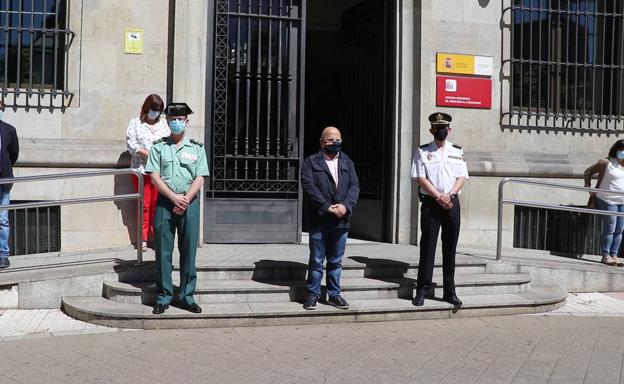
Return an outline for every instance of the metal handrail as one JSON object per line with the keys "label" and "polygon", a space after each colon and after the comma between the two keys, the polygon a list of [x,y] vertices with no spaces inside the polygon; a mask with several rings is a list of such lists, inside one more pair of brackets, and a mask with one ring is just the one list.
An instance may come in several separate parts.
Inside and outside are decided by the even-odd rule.
{"label": "metal handrail", "polygon": [[142,232],[143,212],[142,208],[143,204],[143,178],[141,173],[137,169],[128,168],[126,169],[111,169],[91,171],[67,173],[24,176],[9,178],[0,178],[0,185],[26,182],[75,178],[118,175],[133,174],[137,176],[138,180],[138,189],[137,193],[101,196],[84,198],[76,198],[56,200],[40,202],[12,204],[0,206],[0,210],[11,210],[44,207],[56,205],[67,205],[109,201],[132,200],[137,199],[137,264],[142,264]]}
{"label": "metal handrail", "polygon": [[536,185],[554,188],[590,192],[603,192],[615,195],[624,195],[624,192],[620,192],[601,189],[588,187],[582,187],[560,183],[550,182],[519,178],[505,178],[499,183],[498,198],[498,212],[497,235],[496,258],[497,262],[501,260],[502,238],[502,230],[503,212],[504,204],[519,205],[536,208],[545,208],[563,211],[587,213],[611,216],[624,216],[624,212],[615,212],[595,209],[565,206],[528,201],[504,199],[504,186],[508,183],[512,183]]}

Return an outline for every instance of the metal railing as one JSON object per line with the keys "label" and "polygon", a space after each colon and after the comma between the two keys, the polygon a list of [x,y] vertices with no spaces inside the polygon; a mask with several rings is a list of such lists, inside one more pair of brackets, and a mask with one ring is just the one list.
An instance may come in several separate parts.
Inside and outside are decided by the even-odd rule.
{"label": "metal railing", "polygon": [[527,206],[525,207],[544,208],[562,211],[577,212],[610,216],[620,216],[624,217],[624,212],[615,212],[595,209],[557,205],[553,204],[535,202],[509,199],[504,199],[504,186],[509,183],[536,185],[546,187],[557,189],[563,189],[590,192],[604,192],[615,195],[624,195],[624,192],[619,192],[589,187],[582,187],[559,183],[549,182],[519,178],[505,178],[499,183],[498,198],[498,211],[497,234],[496,260],[501,261],[503,209],[505,204]]}
{"label": "metal railing", "polygon": [[132,200],[137,199],[137,227],[136,231],[137,235],[136,241],[137,247],[137,264],[142,264],[142,232],[143,212],[142,208],[143,204],[143,178],[141,173],[135,169],[127,168],[129,169],[112,169],[92,171],[68,173],[39,175],[25,176],[10,178],[0,178],[0,185],[27,182],[50,180],[57,180],[75,178],[122,175],[131,174],[136,175],[138,179],[138,192],[127,194],[111,195],[81,198],[76,198],[46,201],[27,203],[19,203],[0,206],[0,210],[12,210],[43,207],[58,205],[68,205],[110,201]]}

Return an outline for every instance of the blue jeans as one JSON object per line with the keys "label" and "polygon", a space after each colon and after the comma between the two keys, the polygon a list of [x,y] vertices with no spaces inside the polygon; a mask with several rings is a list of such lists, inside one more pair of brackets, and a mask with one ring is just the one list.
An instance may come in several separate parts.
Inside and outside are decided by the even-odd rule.
{"label": "blue jeans", "polygon": [[[622,238],[622,234],[624,227],[624,217],[610,216],[603,215],[603,226],[601,240],[601,248],[602,256],[618,256]],[[624,212],[624,205],[620,205],[610,204],[597,197],[596,204],[598,209],[614,212]]]}
{"label": "blue jeans", "polygon": [[[9,258],[9,211],[5,209],[0,211],[0,258]],[[0,205],[8,205],[10,202],[10,191],[5,191],[0,187]]]}
{"label": "blue jeans", "polygon": [[345,250],[348,234],[348,230],[344,229],[320,229],[311,229],[309,233],[309,244],[310,254],[308,266],[308,272],[307,285],[309,294],[313,294],[320,297],[321,282],[323,275],[323,265],[326,258],[327,261],[326,274],[326,286],[329,296],[336,296],[341,293],[340,286],[340,278],[342,270],[341,260]]}

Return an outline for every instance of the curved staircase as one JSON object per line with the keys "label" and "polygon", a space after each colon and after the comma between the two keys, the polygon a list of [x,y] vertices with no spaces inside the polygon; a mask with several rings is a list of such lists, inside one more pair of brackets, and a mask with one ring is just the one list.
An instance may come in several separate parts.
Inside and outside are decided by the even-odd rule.
{"label": "curved staircase", "polygon": [[[342,310],[320,303],[315,311],[305,311],[301,305],[306,295],[306,247],[301,247],[291,254],[285,253],[269,260],[264,254],[240,258],[228,264],[223,258],[218,267],[208,254],[197,259],[198,282],[195,299],[203,307],[203,314],[194,314],[171,306],[164,314],[154,316],[151,312],[156,296],[155,283],[141,278],[145,273],[145,267],[135,273],[126,273],[121,281],[108,281],[104,283],[102,297],[64,297],[61,304],[66,313],[80,320],[113,327],[150,329],[163,328],[185,328],[250,326],[344,322],[406,320],[546,312],[561,307],[568,293],[557,286],[532,287],[530,275],[523,273],[496,273],[509,268],[499,268],[496,262],[477,257],[458,255],[456,269],[456,292],[465,305],[457,310],[445,302],[435,299],[427,300],[422,308],[413,306],[411,300],[413,296],[418,266],[413,252],[380,257],[374,247],[367,250],[365,246],[348,246],[352,251],[343,260],[342,288],[344,296],[350,304],[350,310]],[[441,265],[435,265],[434,281],[441,282]],[[437,286],[435,292],[437,298],[442,298],[442,286]]]}

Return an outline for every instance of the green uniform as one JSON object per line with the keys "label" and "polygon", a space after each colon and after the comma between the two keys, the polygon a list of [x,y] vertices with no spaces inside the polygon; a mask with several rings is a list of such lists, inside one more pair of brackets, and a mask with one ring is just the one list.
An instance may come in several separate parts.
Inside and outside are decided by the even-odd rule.
{"label": "green uniform", "polygon": [[[195,303],[193,297],[197,278],[195,266],[196,253],[199,239],[199,222],[200,218],[199,201],[201,197],[198,193],[183,214],[179,216],[173,212],[174,204],[166,197],[159,195],[157,203],[154,221],[154,245],[156,256],[156,277],[159,294],[156,304],[169,304],[173,299],[172,266],[172,256],[174,245],[175,232],[178,231],[178,247],[180,254],[180,287],[177,298],[180,303],[187,304]],[[186,193],[197,176],[209,176],[205,151],[202,144],[186,138],[182,139],[182,143],[179,147],[169,138],[164,138],[155,142],[149,153],[146,169],[146,173],[157,173],[170,190],[176,193]]]}

